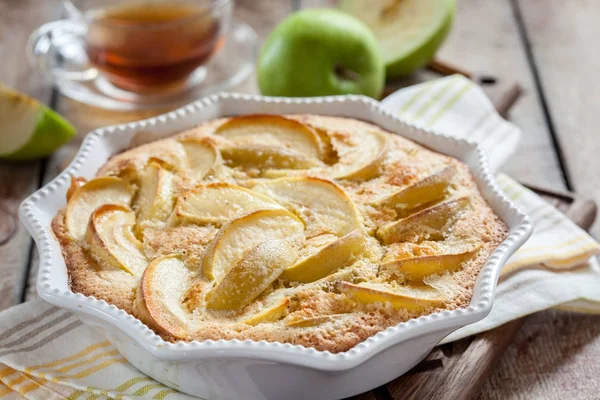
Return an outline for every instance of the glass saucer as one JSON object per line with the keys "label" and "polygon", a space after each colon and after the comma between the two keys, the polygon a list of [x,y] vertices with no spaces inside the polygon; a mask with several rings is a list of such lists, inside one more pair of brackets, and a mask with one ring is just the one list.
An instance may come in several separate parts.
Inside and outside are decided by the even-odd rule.
{"label": "glass saucer", "polygon": [[[233,19],[225,44],[205,65],[197,69],[186,82],[183,88],[179,87],[171,92],[164,92],[148,94],[139,94],[121,89],[113,85],[96,70],[92,68],[87,80],[73,80],[54,76],[54,83],[62,94],[86,104],[106,109],[123,111],[144,110],[156,108],[173,108],[193,101],[203,96],[225,90],[240,83],[248,77],[253,71],[258,48],[257,36],[253,28],[241,21]],[[80,70],[89,68],[87,56],[81,44],[73,43],[57,46],[54,40],[55,55],[45,54],[46,57],[51,57],[66,70]],[[32,50],[38,54],[49,48],[40,40]]]}

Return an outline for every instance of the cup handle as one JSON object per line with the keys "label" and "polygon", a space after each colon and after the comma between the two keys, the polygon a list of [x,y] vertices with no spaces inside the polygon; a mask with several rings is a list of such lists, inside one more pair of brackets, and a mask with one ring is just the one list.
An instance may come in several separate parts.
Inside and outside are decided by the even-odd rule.
{"label": "cup handle", "polygon": [[88,66],[87,56],[85,55],[83,37],[87,31],[85,23],[81,21],[71,20],[60,20],[45,24],[34,31],[29,38],[27,45],[27,50],[31,63],[46,76],[54,80],[64,79],[72,81],[87,81],[95,79],[98,74],[97,70]]}

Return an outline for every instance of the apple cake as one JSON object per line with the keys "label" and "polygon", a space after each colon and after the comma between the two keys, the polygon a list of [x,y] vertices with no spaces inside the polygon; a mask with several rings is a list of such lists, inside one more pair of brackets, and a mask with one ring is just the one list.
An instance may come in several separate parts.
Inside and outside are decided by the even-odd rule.
{"label": "apple cake", "polygon": [[433,151],[372,124],[352,119],[309,115],[250,115],[209,121],[187,131],[114,155],[90,181],[74,176],[67,194],[67,206],[54,218],[52,228],[60,242],[68,271],[72,290],[111,303],[140,319],[166,340],[245,339],[284,342],[335,352],[344,351],[378,332],[403,321],[440,310],[468,306],[478,273],[485,261],[507,235],[507,229],[481,195],[465,163]]}

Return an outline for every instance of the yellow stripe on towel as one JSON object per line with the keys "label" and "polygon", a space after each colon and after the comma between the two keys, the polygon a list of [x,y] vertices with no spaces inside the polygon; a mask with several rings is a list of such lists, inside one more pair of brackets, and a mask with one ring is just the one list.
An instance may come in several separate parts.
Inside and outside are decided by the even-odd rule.
{"label": "yellow stripe on towel", "polygon": [[461,88],[443,105],[441,109],[436,112],[425,124],[426,127],[430,127],[436,122],[453,106],[457,103],[468,90],[472,88],[471,82],[466,79]]}
{"label": "yellow stripe on towel", "polygon": [[74,392],[65,400],[77,400],[80,396],[86,392],[79,390],[78,390]]}
{"label": "yellow stripe on towel", "polygon": [[177,391],[173,389],[167,389],[169,390],[165,390],[158,393],[151,399],[156,400],[161,400],[165,398],[167,396],[171,394],[177,393]]}
{"label": "yellow stripe on towel", "polygon": [[111,345],[108,341],[96,343],[87,347],[81,351],[75,354],[65,358],[60,359],[47,363],[25,368],[23,372],[30,374],[34,371],[44,368],[51,368],[56,367],[68,362],[76,360],[87,355],[96,350],[100,348],[107,347]]}
{"label": "yellow stripe on towel", "polygon": [[412,117],[413,120],[417,120],[423,117],[423,116],[430,108],[433,105],[443,96],[456,84],[460,81],[460,75],[456,75],[450,79],[442,86],[440,90],[429,98],[415,113]]}
{"label": "yellow stripe on towel", "polygon": [[84,370],[72,375],[65,375],[52,378],[52,382],[58,383],[63,380],[70,379],[80,379],[90,375],[106,368],[113,364],[124,363],[128,363],[124,358],[120,357],[120,358],[109,360],[91,368]]}
{"label": "yellow stripe on towel", "polygon": [[411,96],[405,104],[404,103],[400,109],[399,108],[398,114],[402,114],[406,112],[413,105],[425,94],[430,90],[433,85],[434,81],[430,81],[425,84]]}
{"label": "yellow stripe on towel", "polygon": [[6,384],[0,383],[0,384],[0,398],[5,396],[13,392],[14,391],[5,385]]}
{"label": "yellow stripe on towel", "polygon": [[118,352],[115,348],[114,350],[106,351],[94,356],[89,359],[85,360],[59,368],[58,370],[52,371],[55,372],[63,373],[84,365],[88,365],[103,358],[111,356],[118,355]]}

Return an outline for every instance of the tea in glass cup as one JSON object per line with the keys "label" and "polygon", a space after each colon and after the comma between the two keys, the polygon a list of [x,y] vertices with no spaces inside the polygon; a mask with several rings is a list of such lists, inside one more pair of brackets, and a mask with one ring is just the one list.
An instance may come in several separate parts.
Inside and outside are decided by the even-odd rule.
{"label": "tea in glass cup", "polygon": [[202,65],[221,47],[225,39],[224,30],[226,22],[205,2],[191,1],[144,0],[89,11],[85,15],[88,27],[85,37],[85,49],[91,64],[105,75],[110,82],[120,88],[136,92],[160,90],[182,84],[196,69]]}
{"label": "tea in glass cup", "polygon": [[44,25],[34,32],[30,38],[29,48],[40,70],[56,80],[69,81],[90,81],[99,78],[120,90],[134,93],[159,92],[171,92],[186,88],[187,79],[198,71],[224,44],[230,26],[233,0],[62,0],[69,15],[68,19],[52,22]]}
{"label": "tea in glass cup", "polygon": [[233,0],[62,0],[68,18],[43,24],[30,35],[26,50],[34,66],[65,95],[92,106],[116,110],[165,109],[188,103],[206,95],[225,90],[240,83],[253,72],[258,51],[258,38],[252,27],[243,21],[232,18]]}

